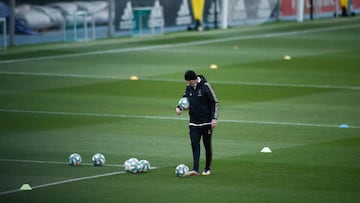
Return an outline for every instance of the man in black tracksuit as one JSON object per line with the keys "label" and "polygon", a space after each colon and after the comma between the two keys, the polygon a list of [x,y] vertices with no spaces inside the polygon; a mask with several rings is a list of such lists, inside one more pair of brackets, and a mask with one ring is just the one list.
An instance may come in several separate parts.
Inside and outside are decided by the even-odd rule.
{"label": "man in black tracksuit", "polygon": [[[204,171],[203,170],[202,175],[210,175],[211,164],[212,158],[212,145],[211,141],[212,133],[213,129],[217,124],[219,105],[214,91],[210,85],[207,81],[204,76],[200,75],[196,75],[195,71],[189,70],[185,72],[184,77],[188,84],[187,85],[183,97],[187,97],[190,103],[189,110],[190,121],[189,124],[189,131],[193,155],[193,169],[192,174],[196,175],[200,175],[199,170],[200,148],[200,144],[201,136],[203,139],[203,143],[205,148],[206,156],[206,163]],[[181,114],[181,110],[178,105],[176,108],[176,112],[179,116]]]}

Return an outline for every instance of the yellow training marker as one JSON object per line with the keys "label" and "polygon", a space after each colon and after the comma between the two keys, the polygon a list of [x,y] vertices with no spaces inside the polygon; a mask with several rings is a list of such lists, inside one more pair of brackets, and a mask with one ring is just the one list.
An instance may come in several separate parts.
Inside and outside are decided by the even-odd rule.
{"label": "yellow training marker", "polygon": [[288,55],[285,55],[284,58],[284,60],[290,60],[292,58]]}
{"label": "yellow training marker", "polygon": [[210,67],[210,69],[217,69],[219,67],[215,64],[211,64]]}
{"label": "yellow training marker", "polygon": [[129,78],[132,80],[138,80],[138,77],[134,75],[133,75]]}

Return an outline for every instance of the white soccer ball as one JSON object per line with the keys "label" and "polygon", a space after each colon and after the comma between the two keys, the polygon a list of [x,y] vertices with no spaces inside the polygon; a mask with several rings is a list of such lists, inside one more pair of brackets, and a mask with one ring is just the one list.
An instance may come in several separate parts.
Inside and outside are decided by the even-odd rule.
{"label": "white soccer ball", "polygon": [[187,97],[183,97],[179,100],[178,105],[179,106],[181,110],[186,110],[188,109],[190,104],[189,101]]}
{"label": "white soccer ball", "polygon": [[151,167],[149,161],[145,160],[141,160],[138,162],[142,165],[141,166],[140,172],[145,172],[149,171]]}
{"label": "white soccer ball", "polygon": [[184,164],[180,164],[176,167],[175,172],[176,176],[181,177],[185,176],[189,171],[189,167]]}
{"label": "white soccer ball", "polygon": [[104,165],[106,160],[105,161],[105,157],[104,155],[100,153],[95,153],[97,154],[93,155],[92,160],[94,166],[102,166]]}
{"label": "white soccer ball", "polygon": [[139,163],[138,159],[134,158],[131,158],[127,160],[124,163],[125,172],[126,171],[132,173],[139,173],[142,167],[143,166]]}
{"label": "white soccer ball", "polygon": [[74,153],[70,155],[68,159],[69,160],[69,164],[72,166],[79,166],[82,161],[82,159],[80,155],[81,154],[75,153]]}

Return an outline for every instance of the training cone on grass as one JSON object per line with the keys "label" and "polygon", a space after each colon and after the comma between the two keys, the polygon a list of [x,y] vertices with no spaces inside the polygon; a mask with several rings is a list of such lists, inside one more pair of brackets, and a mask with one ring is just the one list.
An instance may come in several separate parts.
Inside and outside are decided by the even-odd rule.
{"label": "training cone on grass", "polygon": [[346,124],[342,124],[338,127],[341,128],[348,128],[350,127]]}
{"label": "training cone on grass", "polygon": [[31,186],[28,184],[23,184],[20,189],[22,191],[28,191],[32,190]]}
{"label": "training cone on grass", "polygon": [[133,75],[129,78],[132,80],[138,80],[138,77],[135,75]]}
{"label": "training cone on grass", "polygon": [[291,60],[291,56],[287,55],[285,55],[284,58],[284,60]]}
{"label": "training cone on grass", "polygon": [[211,64],[210,67],[210,69],[217,69],[219,67],[215,64]]}
{"label": "training cone on grass", "polygon": [[263,147],[261,151],[263,153],[271,153],[272,152],[270,148],[268,147]]}

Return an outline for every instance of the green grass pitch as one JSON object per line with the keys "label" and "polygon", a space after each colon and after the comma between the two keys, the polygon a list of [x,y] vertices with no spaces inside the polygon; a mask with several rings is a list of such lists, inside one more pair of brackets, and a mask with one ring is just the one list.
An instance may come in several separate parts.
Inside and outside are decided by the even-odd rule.
{"label": "green grass pitch", "polygon": [[[331,19],[300,23],[287,22],[200,32],[181,32],[149,37],[123,37],[84,43],[60,43],[13,47],[0,53],[0,202],[231,202],[360,202],[360,28],[359,17],[344,19]],[[187,115],[176,116],[174,108],[185,87],[182,74],[188,69],[193,69],[200,74],[204,74],[213,85],[220,103],[220,119],[213,136],[213,163],[211,176],[177,178],[174,173],[176,165],[183,163],[192,166],[192,155],[188,136]],[[120,165],[127,159],[133,157],[148,160],[155,169],[143,174],[126,174]],[[68,156],[75,151],[83,156],[83,164],[78,167],[72,167],[66,164]],[[106,156],[107,166],[95,167],[90,165],[92,155],[99,152]],[[33,187],[33,191],[19,191],[20,186],[26,183]],[[270,147],[273,153],[260,153],[262,147]],[[201,167],[204,167],[204,153],[202,152]],[[216,64],[218,69],[210,69],[210,64]],[[135,74],[140,80],[129,80]],[[291,56],[291,60],[284,60],[285,55]],[[349,128],[339,128],[344,123]]]}

